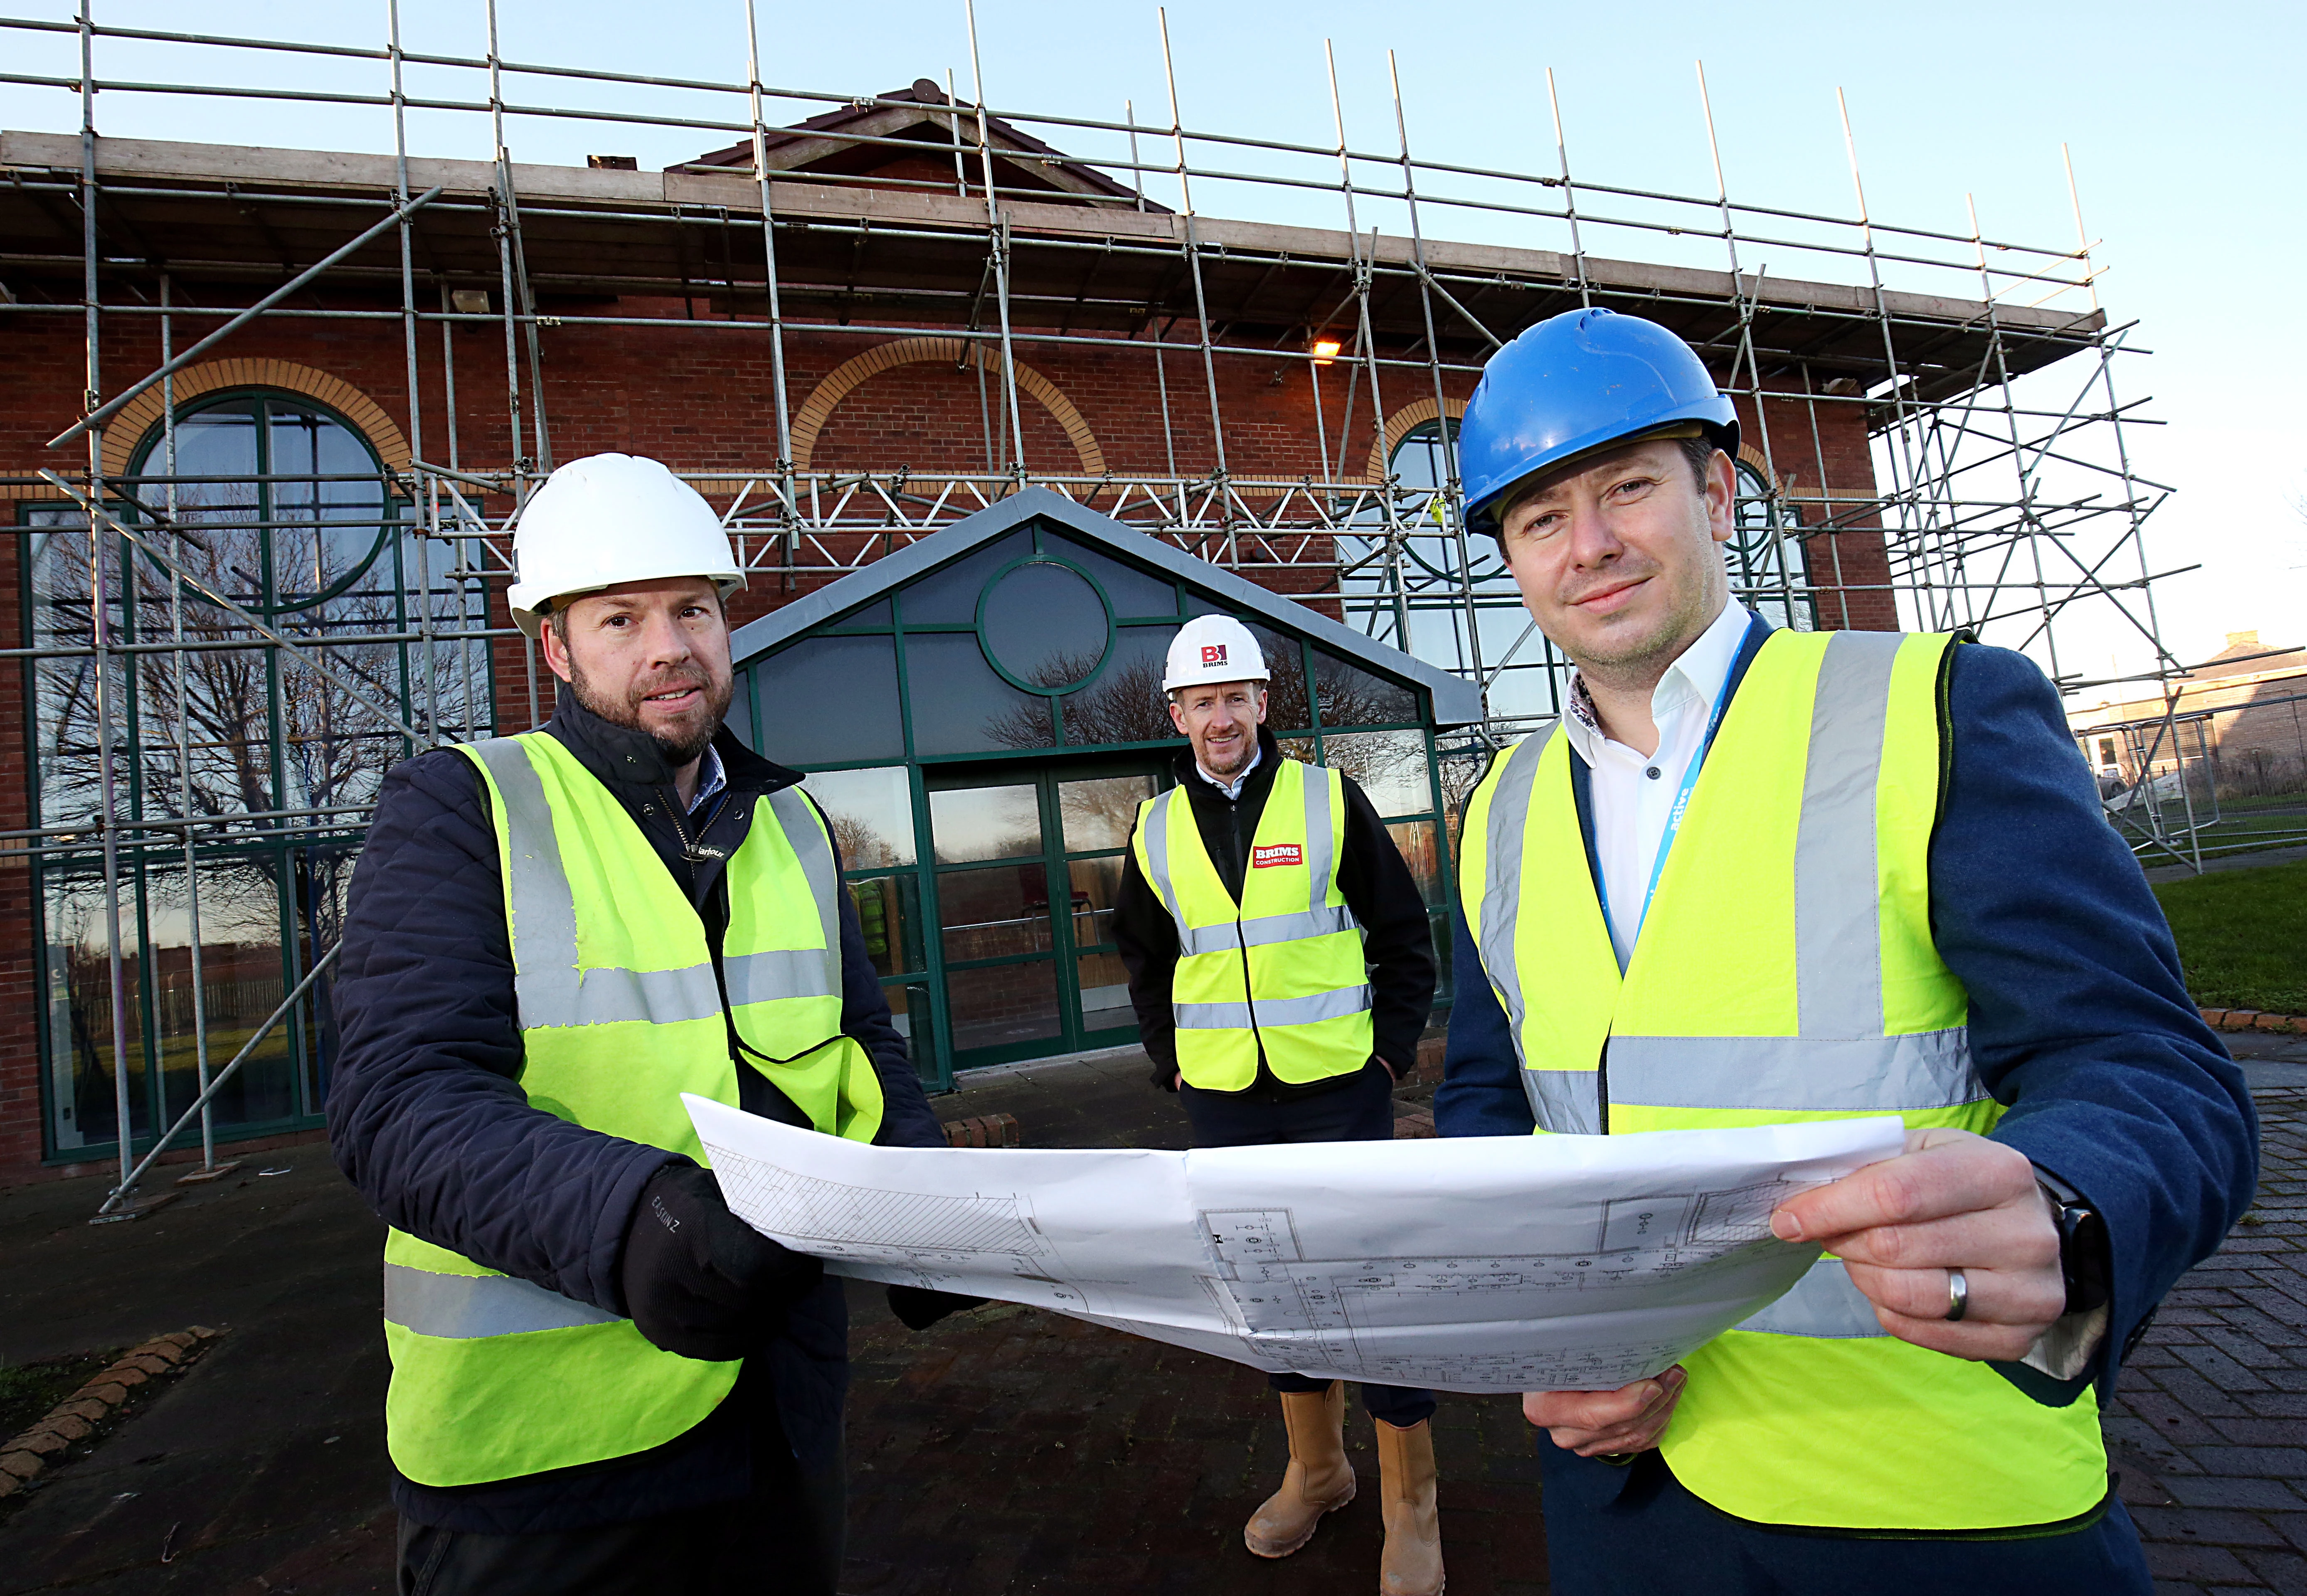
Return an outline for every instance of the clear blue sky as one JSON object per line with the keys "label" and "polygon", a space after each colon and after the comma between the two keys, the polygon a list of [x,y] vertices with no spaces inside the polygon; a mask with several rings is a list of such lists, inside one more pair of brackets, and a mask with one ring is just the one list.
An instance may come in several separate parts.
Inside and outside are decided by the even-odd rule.
{"label": "clear blue sky", "polygon": [[[2059,144],[2071,145],[2111,321],[2136,321],[2152,359],[2132,363],[2123,387],[2166,426],[2135,433],[2138,468],[2182,490],[2153,523],[2159,565],[2203,565],[2159,590],[2167,635],[2183,658],[2208,656],[2229,631],[2257,626],[2270,641],[2307,642],[2307,459],[2289,408],[2307,352],[2294,287],[2307,245],[2298,163],[2307,135],[2296,74],[2307,54],[2307,5],[2267,4],[2054,5],[1948,0],[1926,8],[1864,4],[1427,5],[1180,0],[1169,13],[1187,124],[1318,144],[1332,137],[1322,39],[1336,40],[1351,142],[1359,150],[1394,147],[1385,50],[1398,51],[1414,145],[1421,158],[1543,171],[1554,161],[1543,69],[1557,73],[1574,171],[1585,179],[1705,194],[1713,187],[1692,63],[1704,59],[1730,188],[1742,200],[1848,214],[1852,197],[1833,90],[1846,90],[1874,216],[1966,232],[1965,192],[1975,193],[1986,233],[2063,247],[2074,236]],[[1141,121],[1167,123],[1166,94],[1153,6],[979,0],[980,50],[991,105],[1110,118],[1134,98]],[[953,70],[965,97],[971,68],[960,0],[800,5],[761,3],[765,81],[866,94]],[[501,0],[505,57],[725,81],[744,75],[741,1]],[[325,148],[389,149],[382,112],[116,95],[99,105],[99,130],[108,134]],[[376,45],[384,37],[384,3],[270,4],[259,0],[98,0],[99,21],[133,26]],[[207,78],[374,89],[382,67],[209,54]],[[406,47],[478,54],[485,38],[479,0],[404,0]],[[603,147],[607,135],[580,124],[528,120],[510,133],[516,159],[567,163]],[[1314,198],[1196,188],[1200,209],[1337,225]],[[0,126],[64,129],[78,124],[70,95],[0,87]],[[193,70],[184,49],[107,45],[99,73],[151,80]],[[485,157],[485,128],[474,118],[420,117],[412,135],[420,152]],[[722,141],[679,130],[628,130],[616,149],[657,167]],[[8,35],[0,47],[14,70],[69,72],[73,46]],[[644,104],[622,90],[527,82],[518,92],[559,104]],[[1496,220],[1428,219],[1434,233],[1516,242]],[[1818,278],[1832,269],[1781,250],[1772,270]],[[69,19],[70,4],[18,0],[13,15]],[[1090,153],[1095,139],[1052,140]],[[416,93],[450,87],[420,75]]]}

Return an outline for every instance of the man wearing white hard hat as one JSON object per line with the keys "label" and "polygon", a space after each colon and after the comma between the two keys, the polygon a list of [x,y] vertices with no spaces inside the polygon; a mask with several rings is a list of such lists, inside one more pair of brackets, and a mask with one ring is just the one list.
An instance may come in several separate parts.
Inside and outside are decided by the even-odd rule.
{"label": "man wearing white hard hat", "polygon": [[[1269,672],[1256,638],[1239,620],[1214,614],[1188,622],[1169,648],[1163,682],[1172,722],[1191,745],[1177,760],[1176,785],[1142,805],[1116,905],[1115,935],[1157,1085],[1179,1091],[1198,1147],[1392,1138],[1394,1084],[1411,1068],[1432,1002],[1435,975],[1426,904],[1370,801],[1341,772],[1286,759],[1266,725]],[[1364,1386],[1363,1399],[1376,1423],[1385,1539],[1379,1589],[1388,1596],[1432,1596],[1443,1583],[1430,1423],[1435,1399],[1426,1391]],[[1256,1509],[1243,1532],[1247,1549],[1262,1557],[1286,1557],[1308,1541],[1323,1516],[1352,1500],[1357,1480],[1343,1449],[1343,1384],[1282,1371],[1269,1377],[1282,1401],[1291,1454],[1282,1488]]]}
{"label": "man wearing white hard hat", "polygon": [[[334,1002],[342,1036],[327,1106],[339,1163],[390,1227],[385,1251],[384,1334],[394,1367],[386,1414],[404,1592],[833,1592],[841,1557],[845,1318],[839,1281],[747,1227],[725,1206],[680,1100],[687,1091],[828,1134],[904,1146],[943,1145],[865,950],[829,828],[791,772],[751,752],[721,724],[733,691],[725,598],[744,580],[712,508],[659,462],[611,453],[564,465],[529,500],[517,527],[510,608],[564,687],[553,719],[539,731],[420,754],[387,776],[349,898]],[[892,1307],[918,1328],[959,1300],[893,1288]]]}

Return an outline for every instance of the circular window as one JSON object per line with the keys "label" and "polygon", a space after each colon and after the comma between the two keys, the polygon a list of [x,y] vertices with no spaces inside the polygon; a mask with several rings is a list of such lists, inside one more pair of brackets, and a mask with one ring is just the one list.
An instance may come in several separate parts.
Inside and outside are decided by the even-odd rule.
{"label": "circular window", "polygon": [[988,585],[981,599],[978,618],[981,643],[991,664],[1014,684],[1034,692],[1058,694],[1077,688],[1096,675],[1110,648],[1112,629],[1110,607],[1095,584],[1071,565],[1033,558],[1014,565]]}

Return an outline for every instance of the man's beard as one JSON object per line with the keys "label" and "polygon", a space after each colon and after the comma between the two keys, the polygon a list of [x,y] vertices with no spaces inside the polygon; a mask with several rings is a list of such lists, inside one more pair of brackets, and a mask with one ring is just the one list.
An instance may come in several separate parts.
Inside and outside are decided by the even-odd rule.
{"label": "man's beard", "polygon": [[1202,768],[1211,775],[1231,780],[1247,768],[1258,748],[1257,737],[1253,734],[1237,744],[1238,751],[1230,766],[1222,766],[1215,762],[1214,758],[1201,759]]}
{"label": "man's beard", "polygon": [[[733,677],[716,685],[701,675],[673,678],[631,690],[622,701],[601,692],[591,683],[572,653],[570,662],[571,691],[582,707],[610,724],[649,736],[668,765],[677,769],[700,758],[718,731],[733,695]],[[702,696],[697,717],[681,730],[651,730],[642,724],[639,707],[644,698],[686,685],[699,686]]]}

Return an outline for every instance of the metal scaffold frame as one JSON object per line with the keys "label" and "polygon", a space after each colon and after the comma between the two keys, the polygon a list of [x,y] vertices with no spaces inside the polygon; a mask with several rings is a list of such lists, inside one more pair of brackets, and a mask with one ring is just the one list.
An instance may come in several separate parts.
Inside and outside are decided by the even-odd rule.
{"label": "metal scaffold frame", "polygon": [[[521,502],[553,466],[551,344],[584,330],[646,329],[669,339],[750,340],[768,357],[771,452],[747,468],[688,474],[720,502],[746,566],[787,594],[853,571],[1033,482],[1238,573],[1267,579],[1479,684],[1490,715],[1465,734],[1451,785],[1464,791],[1486,751],[1558,714],[1565,665],[1522,614],[1508,578],[1464,523],[1450,417],[1521,305],[1607,305],[1681,323],[1748,416],[1737,591],[1787,623],[1840,627],[1887,597],[1900,623],[2028,648],[2070,693],[2108,684],[2065,669],[2059,627],[2086,611],[2115,620],[2148,663],[2127,681],[2163,692],[2187,673],[2158,638],[2145,523],[2171,491],[2134,469],[2129,429],[2151,423],[2118,390],[2138,330],[2107,323],[2078,199],[2073,245],[2025,245],[1984,233],[1892,225],[1870,214],[1847,107],[1841,120],[1854,209],[1839,216],[1733,200],[1702,67],[1696,81],[1715,192],[1683,196],[1574,177],[1551,72],[1552,171],[1528,174],[1419,159],[1390,53],[1390,149],[1353,146],[1334,55],[1327,58],[1328,139],[1296,144],[1188,127],[1166,15],[1156,13],[1168,120],[1101,120],[989,107],[973,3],[964,0],[971,99],[940,98],[951,181],[778,169],[771,107],[916,110],[921,101],[766,85],[752,0],[731,4],[748,68],[742,82],[674,79],[502,59],[493,0],[482,57],[407,49],[394,0],[374,48],[99,26],[85,0],[73,23],[0,18],[0,38],[75,35],[76,73],[0,73],[0,82],[78,98],[77,169],[13,170],[16,192],[77,216],[77,258],[0,249],[0,285],[19,271],[77,267],[78,299],[0,292],[0,315],[81,317],[87,348],[85,409],[35,476],[0,479],[88,525],[83,627],[6,653],[30,662],[84,661],[84,810],[4,834],[33,860],[90,862],[101,876],[113,1058],[125,1058],[137,993],[121,914],[124,856],[181,858],[191,930],[196,1094],[138,1163],[125,1136],[107,1214],[122,1213],[154,1156],[196,1125],[213,1167],[212,1102],[245,1058],[311,994],[335,954],[314,927],[297,984],[221,1070],[211,1067],[202,1001],[200,854],[260,837],[358,837],[383,762],[489,729],[489,651],[519,639],[531,722],[548,711],[532,644],[487,619]],[[358,617],[256,602],[220,574],[219,536],[326,523],[272,507],[283,493],[316,505],[357,477],[309,468],[223,477],[181,468],[173,379],[258,319],[397,325],[407,370],[406,460],[367,479],[369,515],[403,518],[390,578]],[[389,180],[316,185],[168,183],[105,168],[96,126],[99,95],[372,107],[390,120]],[[789,358],[795,339],[878,343],[933,329],[982,398],[983,468],[818,469],[798,455]],[[361,776],[202,812],[192,792],[203,743],[196,661],[241,649],[262,656],[265,681],[310,684],[322,730],[271,726],[272,742],[373,748]],[[574,203],[519,184],[511,142],[519,128],[566,120],[737,139],[712,202]],[[151,196],[308,212],[345,241],[323,254],[205,285],[257,282],[245,304],[186,302],[187,269],[127,258],[104,219]],[[1163,458],[1098,472],[1028,468],[1020,371],[1037,350],[1143,360]],[[680,270],[623,289],[689,307],[680,317],[538,305],[567,275],[541,270],[527,235],[575,217],[666,230]],[[780,257],[827,243],[976,251],[967,305],[923,290],[912,314],[838,315]],[[1312,387],[1311,469],[1287,476],[1231,465],[1222,373],[1246,362]],[[377,73],[373,90],[236,86],[200,73],[163,83],[105,78],[98,56],[114,45],[175,48],[202,63],[279,57]],[[474,400],[494,379],[458,366],[455,329],[502,328],[501,457],[473,457]],[[159,451],[125,476],[107,474],[107,430],[150,390],[162,395]],[[411,113],[486,127],[484,159],[456,164],[411,155]],[[1326,274],[1283,335],[1230,314],[1279,277]],[[428,227],[485,227],[494,280],[431,267]],[[1049,193],[1002,173],[1095,172],[1103,186],[1068,197],[1079,226],[1054,227]],[[1216,194],[1302,217],[1325,208],[1331,232],[1231,222],[1207,209]],[[1824,437],[1863,417],[1871,476],[1836,481]],[[160,363],[128,376],[105,365],[107,339],[158,329]],[[1359,441],[1415,402],[1428,418],[1357,471]],[[841,150],[924,150],[921,140],[836,129],[809,135]],[[169,723],[128,725],[118,701],[132,674]],[[510,100],[509,83],[601,97],[592,107]],[[864,199],[894,194],[946,209],[877,220]],[[1132,305],[1096,283],[1135,272],[1162,287]],[[1682,262],[1651,270],[1600,253],[1608,239]],[[471,86],[461,97],[412,90],[413,73]],[[1880,545],[1879,570],[1846,569],[1858,539]],[[116,1069],[117,1126],[133,1124],[127,1069]],[[2138,845],[2178,856],[2184,841],[2161,830]],[[1062,155],[1017,129],[1095,148]],[[859,200],[848,217],[826,209],[845,183]],[[1437,242],[1465,236],[1505,237],[1512,249]]]}

